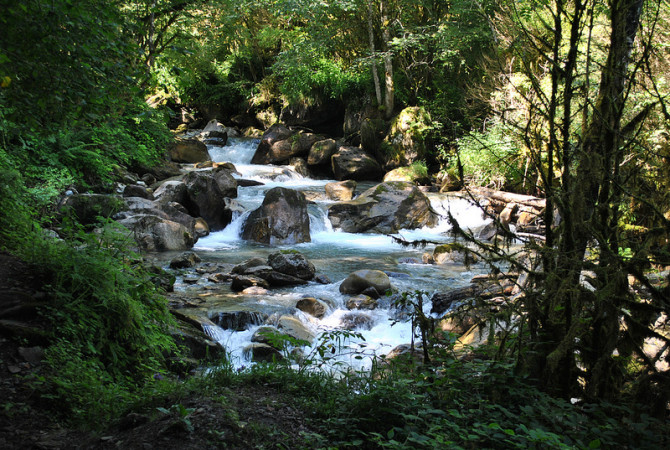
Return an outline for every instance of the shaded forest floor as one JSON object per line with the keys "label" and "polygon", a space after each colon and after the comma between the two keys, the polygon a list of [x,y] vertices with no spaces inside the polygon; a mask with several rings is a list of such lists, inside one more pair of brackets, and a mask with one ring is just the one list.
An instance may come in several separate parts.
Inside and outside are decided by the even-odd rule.
{"label": "shaded forest floor", "polygon": [[[5,253],[0,254],[0,448],[14,449],[23,448],[57,449],[64,448],[184,449],[227,448],[299,448],[308,446],[303,437],[303,433],[310,433],[304,414],[294,402],[291,394],[281,392],[280,386],[264,383],[218,388],[216,392],[177,392],[173,390],[154,399],[141,399],[141,404],[116,422],[100,425],[101,432],[83,431],[68,425],[61,413],[67,405],[55,405],[39,394],[36,385],[45,374],[46,368],[42,362],[44,345],[36,345],[25,338],[9,337],[8,328],[27,327],[33,330],[43,329],[46,325],[39,315],[30,313],[29,304],[41,296],[39,278],[27,264]],[[18,319],[8,311],[16,308],[18,301],[23,311]]]}

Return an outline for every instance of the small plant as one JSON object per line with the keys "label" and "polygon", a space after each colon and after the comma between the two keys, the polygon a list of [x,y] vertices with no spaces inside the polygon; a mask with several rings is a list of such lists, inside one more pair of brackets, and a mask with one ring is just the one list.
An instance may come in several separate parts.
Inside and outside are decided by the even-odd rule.
{"label": "small plant", "polygon": [[189,418],[189,416],[193,413],[194,409],[185,407],[180,403],[171,405],[169,409],[162,407],[158,407],[157,410],[162,413],[168,416],[174,416],[177,421],[176,423],[183,427],[186,431],[190,433],[194,431],[194,428]]}

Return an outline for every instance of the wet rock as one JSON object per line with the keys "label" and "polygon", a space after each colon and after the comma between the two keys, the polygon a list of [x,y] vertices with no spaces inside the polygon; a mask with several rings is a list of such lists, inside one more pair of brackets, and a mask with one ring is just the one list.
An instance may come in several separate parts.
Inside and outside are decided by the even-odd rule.
{"label": "wet rock", "polygon": [[325,191],[328,198],[332,200],[339,201],[347,201],[352,200],[357,185],[356,181],[352,180],[346,180],[346,181],[326,183],[325,187]]}
{"label": "wet rock", "polygon": [[237,137],[241,134],[235,129],[231,127],[227,127],[216,119],[212,119],[204,127],[202,132],[203,136],[212,137],[222,137],[224,133],[226,136]]}
{"label": "wet rock", "polygon": [[401,344],[392,349],[385,357],[385,360],[388,361],[399,359],[412,359],[416,362],[421,363],[423,362],[423,352],[421,347],[416,347],[412,348],[411,344]]}
{"label": "wet rock", "polygon": [[428,184],[430,180],[425,165],[416,165],[399,167],[388,172],[384,175],[383,180],[384,182],[395,181],[411,182],[417,184]]}
{"label": "wet rock", "polygon": [[292,138],[299,135],[280,124],[274,124],[263,135],[256,151],[251,161],[252,164],[277,164],[288,161],[290,157],[304,153],[304,149],[301,148],[298,142],[298,138]]}
{"label": "wet rock", "polygon": [[[370,297],[374,299],[378,299],[380,297],[381,293],[379,293],[375,287],[370,286],[363,290],[360,294],[360,295],[364,295]],[[388,272],[383,272],[386,273],[388,277]]]}
{"label": "wet rock", "polygon": [[398,259],[398,263],[401,264],[424,264],[424,261],[414,257],[403,257]]}
{"label": "wet rock", "polygon": [[234,274],[245,274],[250,268],[259,266],[263,266],[267,265],[267,260],[259,257],[254,257],[239,264],[233,267],[231,272]]}
{"label": "wet rock", "polygon": [[438,222],[439,217],[432,208],[428,199],[414,184],[402,182],[389,182],[380,184],[367,190],[352,201],[338,203],[331,206],[328,211],[328,216],[334,228],[339,228],[346,232],[356,233],[374,229],[381,233],[391,234],[396,232],[400,229],[412,229],[435,226]]}
{"label": "wet rock", "polygon": [[281,187],[277,187],[268,191],[261,206],[250,214],[243,226],[242,233],[242,238],[272,245],[292,244],[304,242],[311,242],[309,227],[309,216],[307,210],[307,203],[303,193]]}
{"label": "wet rock", "polygon": [[[177,344],[188,350],[188,356],[198,360],[218,360],[224,357],[225,351],[223,347],[214,341],[202,331],[202,323],[195,328],[192,326],[185,326],[185,322],[179,325],[177,329],[171,330],[170,334]],[[206,318],[202,320],[209,324]]]}
{"label": "wet rock", "polygon": [[383,174],[382,168],[376,160],[359,148],[355,147],[340,147],[338,151],[331,158],[331,167],[336,180],[372,180],[374,181],[382,179]]}
{"label": "wet rock", "polygon": [[314,278],[316,270],[313,264],[307,260],[305,256],[298,252],[288,252],[282,251],[270,254],[268,258],[268,263],[275,271],[305,280],[310,280]]}
{"label": "wet rock", "polygon": [[161,288],[166,292],[173,292],[174,288],[173,288],[176,278],[173,274],[165,270],[160,266],[151,264],[151,265],[146,266],[147,271],[150,275],[150,280],[156,287]]}
{"label": "wet rock", "polygon": [[155,190],[154,195],[155,199],[163,203],[175,202],[181,204],[183,204],[185,200],[187,191],[185,183],[180,180],[166,180]]}
{"label": "wet rock", "polygon": [[314,279],[317,283],[325,285],[326,284],[331,284],[332,282],[330,278],[327,275],[323,274],[317,274]]}
{"label": "wet rock", "polygon": [[123,197],[138,197],[147,199],[151,200],[155,199],[152,193],[148,191],[146,187],[134,184],[128,184],[124,189],[123,193]]}
{"label": "wet rock", "polygon": [[443,244],[435,247],[433,254],[433,259],[435,264],[439,264],[456,263],[460,264],[469,263],[473,263],[477,261],[476,256],[466,252],[459,245],[451,244]]}
{"label": "wet rock", "polygon": [[238,187],[244,187],[259,186],[265,184],[259,181],[244,179],[237,179],[238,185]]}
{"label": "wet rock", "polygon": [[189,284],[191,285],[196,284],[200,281],[200,277],[199,277],[196,275],[186,275],[188,276],[184,276],[182,280],[184,284]]}
{"label": "wet rock", "polygon": [[196,253],[192,252],[185,252],[171,260],[170,264],[170,268],[175,269],[194,267],[201,259]]}
{"label": "wet rock", "polygon": [[231,281],[232,277],[230,274],[222,273],[215,273],[213,274],[212,274],[207,277],[208,281],[215,283],[224,283],[230,281]]}
{"label": "wet rock", "polygon": [[303,285],[308,283],[306,280],[286,274],[281,273],[276,271],[271,271],[264,275],[265,279],[269,282],[270,286],[275,287],[279,287],[299,285]]}
{"label": "wet rock", "polygon": [[240,292],[245,295],[265,295],[269,292],[268,290],[258,286],[254,286],[246,288]]}
{"label": "wet rock", "polygon": [[384,272],[377,270],[359,270],[349,275],[341,284],[339,289],[342,294],[357,295],[371,287],[375,289],[379,296],[384,295],[387,291],[391,290],[391,285],[389,277]]}
{"label": "wet rock", "polygon": [[247,346],[243,349],[243,353],[245,357],[255,362],[269,362],[280,361],[284,359],[280,351],[273,347],[269,345],[261,343],[252,343]]}
{"label": "wet rock", "polygon": [[317,318],[321,318],[326,314],[327,308],[325,304],[314,298],[310,297],[298,300],[296,304],[296,308],[300,310]]}
{"label": "wet rock", "polygon": [[309,151],[307,162],[308,166],[326,165],[330,164],[332,155],[337,151],[337,145],[335,140],[331,139],[325,139],[314,143],[311,147]]}
{"label": "wet rock", "polygon": [[304,159],[298,157],[294,157],[289,160],[289,166],[293,166],[293,170],[300,175],[304,177],[310,177],[311,173]]}
{"label": "wet rock", "polygon": [[225,330],[229,330],[242,331],[247,329],[252,326],[262,324],[267,318],[267,314],[256,311],[241,309],[238,310],[227,310],[212,314],[210,319]]}
{"label": "wet rock", "polygon": [[140,179],[148,186],[151,186],[157,182],[157,180],[155,176],[149,173],[146,173],[142,175]]}
{"label": "wet rock", "polygon": [[129,229],[130,236],[136,241],[141,250],[151,252],[175,250],[184,250],[192,248],[196,240],[196,238],[188,228],[179,223],[153,215],[143,214],[138,214],[118,221],[118,223]]}
{"label": "wet rock", "polygon": [[374,322],[372,318],[367,314],[351,312],[343,315],[341,319],[341,325],[343,329],[351,331],[356,329],[363,330],[369,330],[373,328]]}
{"label": "wet rock", "polygon": [[378,303],[376,299],[367,295],[361,294],[350,298],[346,301],[346,307],[351,310],[357,309],[358,310],[373,310],[378,307]]}
{"label": "wet rock", "polygon": [[211,160],[209,153],[205,144],[196,139],[186,139],[182,140],[177,140],[168,146],[168,152],[171,160],[175,162],[184,163],[196,163]]}
{"label": "wet rock", "polygon": [[203,237],[206,236],[210,234],[210,230],[209,226],[203,218],[199,217],[195,219],[194,230],[194,232],[197,238]]}
{"label": "wet rock", "polygon": [[233,213],[230,202],[226,202],[226,198],[233,198],[237,196],[237,184],[230,171],[226,169],[215,169],[189,172],[183,179],[186,186],[186,196],[183,203],[191,215],[195,217],[202,217],[212,230],[222,229],[232,221]]}
{"label": "wet rock", "polygon": [[239,292],[244,290],[249,287],[256,286],[261,288],[268,289],[270,286],[268,282],[262,278],[253,276],[243,275],[233,275],[231,285],[231,290],[234,292]]}
{"label": "wet rock", "polygon": [[464,334],[479,321],[473,314],[467,314],[451,317],[446,317],[436,322],[435,329],[436,332],[448,333],[452,333],[459,336]]}
{"label": "wet rock", "polygon": [[314,340],[315,336],[313,332],[308,329],[299,319],[291,316],[284,315],[279,318],[277,322],[277,326],[282,333],[290,336],[296,339],[306,341],[310,343]]}

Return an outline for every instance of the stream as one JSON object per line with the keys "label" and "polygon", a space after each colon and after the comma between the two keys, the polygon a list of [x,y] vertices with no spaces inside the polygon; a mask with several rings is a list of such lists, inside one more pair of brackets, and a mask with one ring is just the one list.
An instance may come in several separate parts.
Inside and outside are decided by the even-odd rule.
{"label": "stream", "polygon": [[[393,288],[400,292],[426,291],[428,299],[436,291],[457,288],[468,284],[473,276],[485,272],[484,266],[471,265],[469,269],[457,264],[434,265],[403,262],[409,258],[421,259],[424,252],[432,252],[435,244],[416,249],[395,243],[387,235],[366,233],[354,234],[333,230],[327,215],[327,208],[334,203],[325,196],[324,186],[333,180],[312,179],[301,176],[290,166],[257,165],[249,164],[260,140],[247,138],[231,138],[225,147],[208,146],[210,154],[214,162],[232,162],[240,173],[235,178],[260,181],[263,185],[238,188],[238,201],[245,210],[225,228],[200,239],[193,249],[204,261],[220,264],[238,264],[252,257],[263,257],[282,249],[297,250],[313,263],[318,273],[325,275],[333,282],[329,284],[310,283],[302,286],[274,289],[263,295],[243,295],[224,288],[209,296],[202,312],[211,318],[225,311],[245,310],[262,314],[288,314],[297,318],[317,336],[313,345],[318,345],[321,333],[343,328],[342,321],[353,314],[366,316],[360,320],[366,325],[355,329],[364,339],[349,339],[336,359],[355,369],[370,368],[373,355],[386,354],[398,345],[411,343],[411,324],[407,319],[394,323],[399,314],[389,300],[381,299],[379,308],[371,311],[350,311],[344,306],[349,297],[339,293],[339,284],[352,272],[364,269],[382,270],[389,274]],[[309,207],[311,242],[286,246],[270,246],[242,240],[239,233],[247,215],[261,204],[266,191],[277,186],[303,191],[311,203]],[[463,228],[479,229],[487,224],[479,208],[471,204],[468,200],[452,194],[427,193],[432,205],[442,217],[436,227],[417,230],[402,230],[398,235],[409,241],[422,239],[447,243],[451,241],[446,213],[449,209]],[[227,349],[236,367],[251,364],[243,350],[251,341],[251,337],[261,324],[255,324],[241,331],[212,326],[204,330]],[[296,302],[303,297],[315,297],[329,306],[323,319],[317,319],[296,309]],[[175,291],[196,289],[178,277]],[[359,182],[356,191],[357,195],[377,183]],[[423,306],[427,315],[431,306],[428,300]],[[303,353],[308,354],[315,348],[305,348]]]}

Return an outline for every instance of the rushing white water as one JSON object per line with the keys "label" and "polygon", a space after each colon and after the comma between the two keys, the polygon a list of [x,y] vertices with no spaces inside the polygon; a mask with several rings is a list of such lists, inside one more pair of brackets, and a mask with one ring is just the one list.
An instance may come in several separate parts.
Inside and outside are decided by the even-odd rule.
{"label": "rushing white water", "polygon": [[[372,354],[385,354],[397,345],[409,343],[412,339],[411,324],[407,321],[393,322],[397,318],[397,311],[388,300],[382,299],[380,308],[373,311],[350,311],[345,307],[346,299],[339,291],[339,285],[351,272],[363,269],[378,269],[390,273],[393,287],[400,292],[424,291],[429,295],[442,289],[461,286],[469,282],[474,272],[457,265],[435,265],[417,264],[424,252],[432,252],[433,244],[421,250],[404,247],[396,243],[388,236],[380,234],[354,234],[333,230],[327,215],[327,209],[333,202],[326,199],[323,186],[333,180],[318,180],[302,177],[289,166],[255,165],[250,163],[259,140],[231,138],[226,147],[209,147],[211,158],[218,162],[232,162],[239,173],[235,178],[260,181],[263,185],[238,188],[238,201],[247,211],[222,230],[200,239],[194,249],[206,260],[236,264],[255,256],[265,257],[279,248],[247,242],[240,238],[241,228],[248,213],[260,205],[267,190],[279,186],[303,191],[314,202],[309,206],[311,242],[290,246],[306,256],[315,266],[319,274],[325,274],[333,282],[329,284],[316,284],[273,290],[261,296],[242,296],[230,293],[225,302],[265,311],[288,310],[316,335],[327,331],[341,329],[343,322],[360,315],[364,325],[355,331],[363,336],[364,340],[354,339],[349,342],[349,352],[345,351],[339,359],[356,368],[370,367]],[[437,227],[414,230],[403,230],[397,234],[409,241],[423,239],[436,242],[449,242],[449,224],[446,218],[448,210],[458,220],[461,227],[475,229],[482,227],[487,223],[478,207],[472,205],[467,199],[441,194],[428,194],[432,206],[442,217]],[[250,364],[242,351],[259,325],[254,325],[243,331],[223,330],[217,327],[210,327],[205,331],[225,346],[238,366]],[[296,301],[306,296],[318,298],[330,306],[326,314],[321,321],[294,309]],[[429,313],[431,304],[427,301],[424,305],[424,312]],[[374,184],[360,184],[358,192],[367,187]],[[365,356],[361,359],[355,358],[361,351]],[[304,353],[309,354],[315,348],[307,348]]]}

